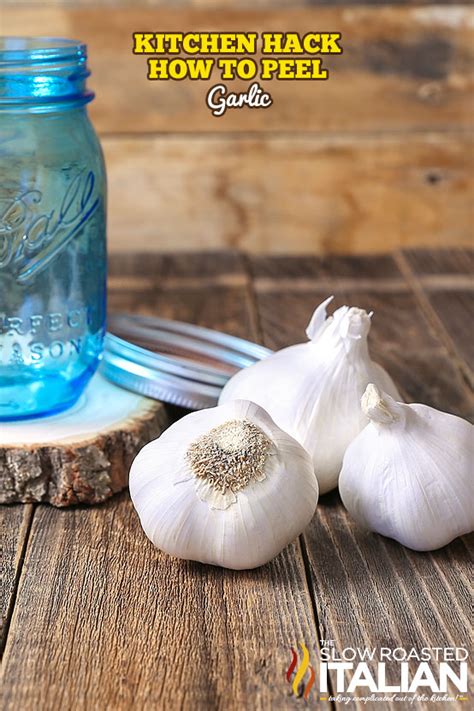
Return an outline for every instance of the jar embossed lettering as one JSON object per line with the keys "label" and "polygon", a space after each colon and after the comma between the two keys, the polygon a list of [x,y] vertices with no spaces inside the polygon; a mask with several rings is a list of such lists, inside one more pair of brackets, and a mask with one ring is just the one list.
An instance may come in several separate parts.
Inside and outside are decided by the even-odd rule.
{"label": "jar embossed lettering", "polygon": [[88,73],[86,47],[76,41],[40,38],[5,38],[0,40],[0,421],[51,414],[69,407],[76,402],[100,362],[105,327],[106,250],[105,246],[106,190],[105,171],[101,148],[87,113],[86,105],[94,96],[85,86]]}

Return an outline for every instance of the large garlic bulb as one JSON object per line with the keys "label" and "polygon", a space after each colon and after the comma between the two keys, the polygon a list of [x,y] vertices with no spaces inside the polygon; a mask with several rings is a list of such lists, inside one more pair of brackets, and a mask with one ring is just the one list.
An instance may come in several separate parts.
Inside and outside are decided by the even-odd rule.
{"label": "large garlic bulb", "polygon": [[336,486],[346,448],[368,422],[360,408],[360,399],[369,382],[374,382],[397,399],[402,399],[388,374],[370,359],[367,343],[371,320],[369,315],[362,309],[344,306],[336,310],[332,316],[326,319],[326,308],[332,297],[316,308],[307,330],[308,342],[286,348],[239,372],[231,378],[222,391],[220,404],[236,398],[249,399],[261,405],[271,416],[277,425],[300,442],[311,455],[322,495]]}
{"label": "large garlic bulb", "polygon": [[130,474],[130,493],[145,533],[158,548],[174,556],[235,569],[253,568],[268,562],[301,533],[314,514],[318,497],[318,487],[310,457],[296,441],[278,428],[268,414],[252,402],[234,401],[222,406],[192,413],[176,422],[157,439],[144,447],[133,462]]}
{"label": "large garlic bulb", "polygon": [[347,449],[339,482],[339,488],[343,502],[349,512],[363,527],[394,539],[414,550],[434,550],[447,544],[455,538],[474,529],[474,427],[465,420],[421,404],[400,404],[370,383],[362,399],[362,408],[371,421]]}

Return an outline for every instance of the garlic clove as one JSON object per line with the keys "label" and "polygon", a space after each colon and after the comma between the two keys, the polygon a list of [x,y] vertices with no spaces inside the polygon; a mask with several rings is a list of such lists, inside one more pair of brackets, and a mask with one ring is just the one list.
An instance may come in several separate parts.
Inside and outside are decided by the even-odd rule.
{"label": "garlic clove", "polygon": [[130,475],[130,493],[145,532],[155,545],[171,555],[236,569],[257,567],[267,562],[298,536],[313,516],[318,499],[318,486],[310,458],[303,448],[287,434],[281,431],[263,409],[249,401],[232,401],[222,406],[192,413],[174,424],[157,439],[143,448],[134,461]]}
{"label": "garlic clove", "polygon": [[399,403],[370,383],[362,399],[362,408],[371,422],[347,448],[339,481],[339,490],[344,504],[353,518],[363,527],[394,539],[411,549],[422,551],[440,548],[459,536],[474,530],[473,483],[474,427],[460,418],[421,404],[407,404]]}
{"label": "garlic clove", "polygon": [[354,307],[342,306],[325,320],[327,305],[332,301],[332,296],[316,308],[307,330],[310,341],[283,349],[234,375],[223,389],[219,402],[223,404],[238,398],[255,401],[271,415],[277,425],[300,443],[311,455],[322,495],[336,486],[345,450],[351,441],[367,425],[367,418],[360,408],[360,399],[369,382],[374,382],[397,399],[401,398],[390,376],[377,364],[372,361],[368,352],[367,339],[371,324],[371,317],[365,310]]}

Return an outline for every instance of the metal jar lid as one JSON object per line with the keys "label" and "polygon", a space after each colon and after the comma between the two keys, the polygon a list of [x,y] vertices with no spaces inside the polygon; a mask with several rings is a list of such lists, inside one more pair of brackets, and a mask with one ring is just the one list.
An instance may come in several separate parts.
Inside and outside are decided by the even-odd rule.
{"label": "metal jar lid", "polygon": [[262,346],[230,335],[187,323],[153,317],[123,314],[115,314],[108,317],[109,331],[106,336],[104,354],[101,370],[106,377],[117,385],[149,397],[190,409],[201,409],[216,405],[223,386],[234,373],[268,356],[272,351]]}

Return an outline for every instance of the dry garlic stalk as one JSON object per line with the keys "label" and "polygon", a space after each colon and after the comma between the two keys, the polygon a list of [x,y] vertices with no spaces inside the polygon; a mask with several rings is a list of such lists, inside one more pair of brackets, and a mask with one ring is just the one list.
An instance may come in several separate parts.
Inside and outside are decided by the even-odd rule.
{"label": "dry garlic stalk", "polygon": [[267,413],[255,404],[245,401],[234,401],[222,406],[193,413],[176,422],[156,440],[144,447],[133,463],[130,475],[130,492],[145,532],[156,546],[171,555],[236,569],[253,568],[268,562],[301,533],[314,514],[318,497],[318,487],[310,457],[296,441],[278,428]]}

